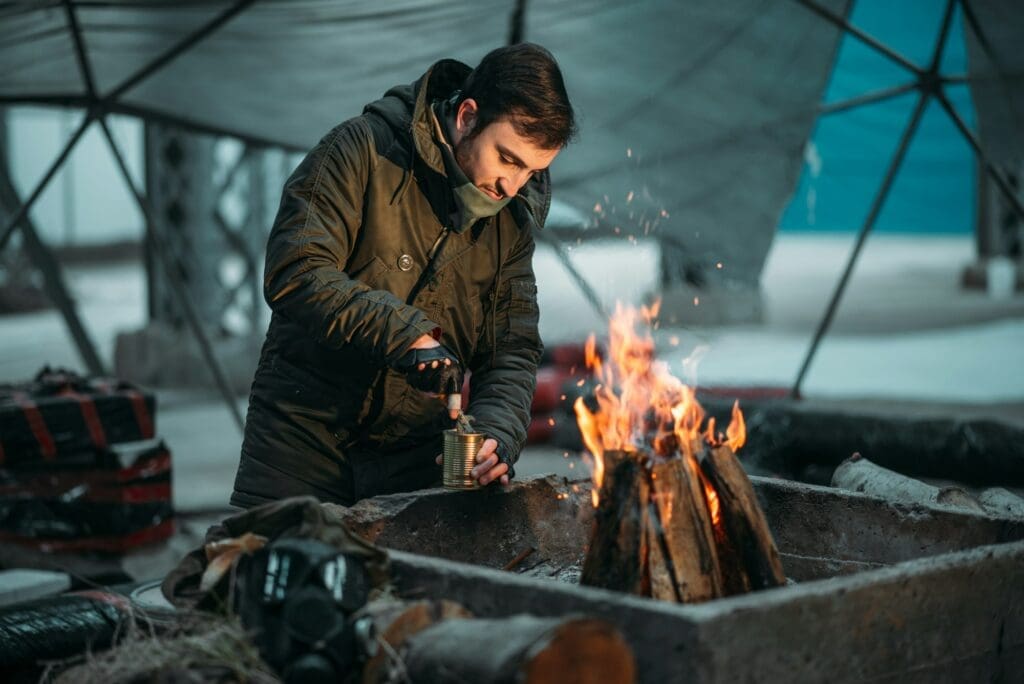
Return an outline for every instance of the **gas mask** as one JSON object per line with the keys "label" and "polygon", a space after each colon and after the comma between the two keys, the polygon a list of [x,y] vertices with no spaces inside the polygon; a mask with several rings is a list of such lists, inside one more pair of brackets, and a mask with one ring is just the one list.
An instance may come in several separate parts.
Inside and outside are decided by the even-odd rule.
{"label": "gas mask", "polygon": [[370,586],[370,580],[360,559],[342,553],[319,541],[301,538],[283,538],[275,541],[239,562],[235,595],[235,606],[245,628],[250,631],[263,659],[279,672],[285,682],[339,682],[357,664],[357,627],[352,619],[353,614],[366,604]]}

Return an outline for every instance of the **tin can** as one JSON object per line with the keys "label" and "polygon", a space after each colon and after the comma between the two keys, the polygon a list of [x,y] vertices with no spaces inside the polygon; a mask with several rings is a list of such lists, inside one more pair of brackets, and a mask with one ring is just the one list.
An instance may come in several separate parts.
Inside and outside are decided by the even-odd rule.
{"label": "tin can", "polygon": [[483,443],[485,436],[481,433],[461,433],[454,429],[444,430],[443,439],[443,484],[445,488],[454,489],[475,489],[480,487],[470,474],[476,463],[476,455]]}

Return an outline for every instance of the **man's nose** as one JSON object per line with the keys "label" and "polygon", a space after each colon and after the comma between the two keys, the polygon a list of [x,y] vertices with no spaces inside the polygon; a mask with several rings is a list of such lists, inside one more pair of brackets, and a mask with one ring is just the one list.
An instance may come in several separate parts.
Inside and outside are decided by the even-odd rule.
{"label": "man's nose", "polygon": [[498,187],[501,194],[506,197],[512,197],[516,195],[518,191],[526,182],[529,178],[529,173],[525,171],[517,176],[500,178],[498,182]]}

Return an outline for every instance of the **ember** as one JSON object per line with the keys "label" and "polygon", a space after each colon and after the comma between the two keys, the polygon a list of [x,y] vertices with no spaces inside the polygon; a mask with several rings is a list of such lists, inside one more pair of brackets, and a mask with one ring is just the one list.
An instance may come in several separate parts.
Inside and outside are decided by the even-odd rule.
{"label": "ember", "polygon": [[734,454],[746,441],[745,423],[737,402],[733,406],[731,420],[724,434],[716,430],[714,417],[707,418],[692,389],[670,373],[667,363],[656,360],[650,331],[656,324],[658,305],[636,309],[619,305],[610,322],[607,360],[598,355],[594,335],[586,345],[587,364],[597,380],[592,403],[579,397],[574,406],[583,440],[593,459],[595,526],[580,582],[680,602],[693,602],[782,584],[785,579],[772,537],[751,485]]}

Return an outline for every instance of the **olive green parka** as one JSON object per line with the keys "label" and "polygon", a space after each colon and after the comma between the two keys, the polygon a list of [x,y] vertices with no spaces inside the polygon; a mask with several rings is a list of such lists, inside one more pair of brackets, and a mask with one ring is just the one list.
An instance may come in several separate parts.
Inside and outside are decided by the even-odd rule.
{"label": "olive green parka", "polygon": [[524,443],[541,350],[535,280],[532,267],[533,231],[542,227],[550,204],[549,174],[539,174],[498,214],[458,233],[455,202],[435,136],[430,106],[458,90],[471,70],[465,64],[443,59],[413,84],[393,88],[360,115],[337,126],[318,143],[287,181],[267,246],[264,293],[273,313],[253,383],[241,457],[231,503],[246,507],[300,493],[345,504],[379,493],[429,486],[439,480],[440,468],[434,463],[443,430],[453,426],[442,402],[409,386],[394,366],[417,337],[433,334],[471,371],[470,413],[478,429],[497,440],[499,454],[514,463]]}

